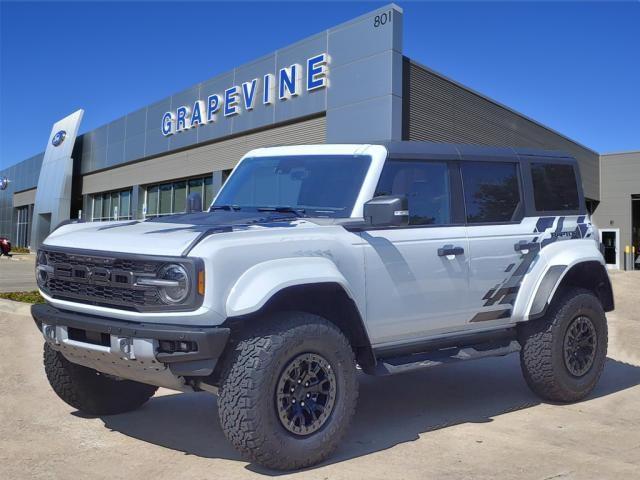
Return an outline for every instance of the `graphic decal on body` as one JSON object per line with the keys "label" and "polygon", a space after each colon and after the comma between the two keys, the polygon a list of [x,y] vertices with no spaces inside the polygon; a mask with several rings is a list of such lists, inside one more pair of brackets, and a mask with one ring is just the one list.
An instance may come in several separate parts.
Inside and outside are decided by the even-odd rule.
{"label": "graphic decal on body", "polygon": [[511,312],[524,277],[542,249],[548,245],[557,241],[574,239],[591,238],[593,231],[592,224],[584,215],[573,217],[540,217],[537,221],[533,233],[538,235],[529,242],[524,240],[514,244],[514,249],[522,254],[519,265],[512,263],[506,267],[505,273],[514,272],[502,282],[491,289],[483,296],[484,303],[482,307],[493,307],[497,305],[506,305],[501,309],[492,309],[479,312],[469,321],[474,322],[481,322],[511,317]]}

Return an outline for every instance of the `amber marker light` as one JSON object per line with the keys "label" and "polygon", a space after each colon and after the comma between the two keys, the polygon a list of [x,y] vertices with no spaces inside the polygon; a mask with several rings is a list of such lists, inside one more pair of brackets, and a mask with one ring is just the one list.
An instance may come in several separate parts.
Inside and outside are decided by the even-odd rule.
{"label": "amber marker light", "polygon": [[200,295],[204,295],[205,291],[205,275],[204,270],[200,270],[198,273],[198,292]]}

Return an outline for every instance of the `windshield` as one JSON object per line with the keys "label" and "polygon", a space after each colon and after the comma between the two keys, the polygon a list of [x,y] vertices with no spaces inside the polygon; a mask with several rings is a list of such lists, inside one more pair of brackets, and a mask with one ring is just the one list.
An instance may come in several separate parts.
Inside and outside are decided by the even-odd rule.
{"label": "windshield", "polygon": [[253,208],[289,211],[303,215],[321,217],[349,217],[353,208],[371,161],[370,156],[356,155],[337,155],[333,156],[315,155],[294,156],[254,157],[245,159],[236,169],[223,188],[213,204],[212,209],[219,208]]}

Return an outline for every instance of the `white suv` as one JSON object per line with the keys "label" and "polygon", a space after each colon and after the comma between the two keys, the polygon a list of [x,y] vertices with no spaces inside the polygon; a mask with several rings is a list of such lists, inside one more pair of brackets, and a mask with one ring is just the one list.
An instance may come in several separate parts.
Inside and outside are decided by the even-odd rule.
{"label": "white suv", "polygon": [[606,311],[614,309],[611,285],[587,214],[576,160],[561,154],[540,151],[410,142],[375,145],[315,145],[259,149],[246,154],[207,211],[202,213],[197,193],[188,197],[188,213],[142,221],[67,224],[53,231],[38,253],[37,274],[40,290],[48,304],[33,306],[32,313],[45,338],[45,369],[53,389],[66,403],[88,414],[105,415],[133,410],[148,400],[159,386],[181,391],[211,391],[217,394],[221,425],[230,442],[251,460],[275,469],[301,468],[322,461],[337,447],[354,412],[358,393],[357,369],[372,375],[393,374],[446,363],[519,352],[527,384],[543,398],[564,402],[580,400],[593,389],[603,369],[607,347]]}

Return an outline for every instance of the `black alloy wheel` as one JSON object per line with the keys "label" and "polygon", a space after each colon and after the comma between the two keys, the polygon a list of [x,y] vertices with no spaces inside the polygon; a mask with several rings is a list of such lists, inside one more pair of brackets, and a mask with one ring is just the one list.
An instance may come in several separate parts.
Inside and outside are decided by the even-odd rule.
{"label": "black alloy wheel", "polygon": [[304,436],[310,435],[321,429],[332,413],[336,398],[337,390],[336,376],[329,362],[320,355],[313,353],[303,353],[291,360],[280,375],[276,391],[276,404],[278,416],[284,428],[295,435]]}
{"label": "black alloy wheel", "polygon": [[564,340],[564,358],[565,364],[570,374],[576,377],[580,377],[584,375],[589,371],[593,364],[595,359],[597,347],[597,336],[595,328],[591,320],[586,316],[577,316],[567,329]]}

